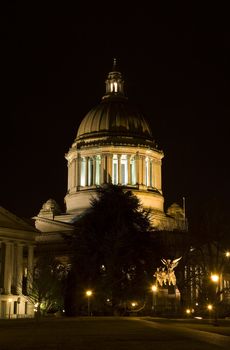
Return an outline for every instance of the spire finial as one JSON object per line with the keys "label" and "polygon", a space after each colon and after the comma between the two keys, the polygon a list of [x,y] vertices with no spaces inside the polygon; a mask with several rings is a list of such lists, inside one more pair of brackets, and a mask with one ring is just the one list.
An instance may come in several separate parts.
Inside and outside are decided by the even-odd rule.
{"label": "spire finial", "polygon": [[117,61],[115,57],[113,60],[113,67],[112,71],[116,71],[117,69]]}

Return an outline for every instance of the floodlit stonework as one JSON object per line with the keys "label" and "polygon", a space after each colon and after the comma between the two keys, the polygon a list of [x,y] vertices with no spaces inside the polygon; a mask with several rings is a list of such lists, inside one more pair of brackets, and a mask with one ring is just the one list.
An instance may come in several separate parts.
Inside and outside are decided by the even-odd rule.
{"label": "floodlit stonework", "polygon": [[32,317],[34,313],[33,306],[27,298],[26,299],[25,293],[29,279],[26,277],[32,273],[34,258],[34,250],[36,243],[35,239],[38,232],[32,225],[19,218],[0,206],[0,318],[11,318]]}
{"label": "floodlit stonework", "polygon": [[123,186],[124,190],[131,190],[140,200],[143,207],[150,209],[152,214],[152,222],[156,230],[187,230],[187,223],[184,209],[174,203],[165,213],[164,208],[164,198],[162,190],[162,175],[161,170],[164,153],[158,147],[152,135],[152,131],[144,117],[129,101],[124,92],[124,83],[122,74],[118,71],[114,60],[114,65],[106,80],[106,91],[100,103],[89,111],[83,119],[78,129],[76,137],[66,155],[68,168],[67,191],[65,198],[66,210],[63,214],[54,199],[48,199],[34,218],[35,228],[32,223],[28,223],[0,207],[0,318],[32,317],[34,314],[33,307],[25,296],[26,292],[27,277],[33,269],[34,261],[34,248],[37,255],[42,251],[49,252],[51,247],[60,256],[64,257],[68,255],[68,248],[63,239],[63,233],[71,233],[74,229],[74,222],[90,205],[90,199],[96,195],[97,187],[107,183]]}
{"label": "floodlit stonework", "polygon": [[164,207],[164,199],[162,191],[162,176],[161,169],[162,165],[163,151],[159,149],[153,137],[152,132],[145,118],[129,101],[124,92],[124,83],[122,74],[118,71],[114,60],[113,70],[108,74],[106,82],[106,91],[100,103],[89,111],[83,119],[78,129],[76,137],[66,156],[68,167],[68,178],[67,193],[65,197],[66,212],[61,214],[58,206],[54,200],[48,200],[43,206],[36,219],[36,228],[44,233],[65,230],[71,230],[70,226],[62,228],[63,223],[69,224],[80,214],[90,206],[90,199],[95,196],[97,187],[107,183],[111,183],[123,186],[124,190],[131,190],[140,200],[143,207],[151,209],[152,221],[155,228],[159,230],[173,230],[177,229],[186,230],[187,225],[184,210],[175,203],[165,214]]}

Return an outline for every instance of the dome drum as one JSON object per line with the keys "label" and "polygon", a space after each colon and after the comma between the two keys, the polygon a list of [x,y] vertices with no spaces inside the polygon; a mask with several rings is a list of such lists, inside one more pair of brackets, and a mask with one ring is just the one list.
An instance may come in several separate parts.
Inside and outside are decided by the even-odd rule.
{"label": "dome drum", "polygon": [[[65,198],[66,206],[66,212],[69,214],[79,214],[83,212],[90,207],[90,202],[92,198],[97,196],[97,192],[96,187],[93,189],[85,190],[67,194]],[[132,190],[133,194],[137,196],[142,204],[147,208],[156,210],[163,213],[164,198],[159,192],[155,191],[156,192],[151,192],[147,190],[143,191],[139,191],[137,187],[136,188],[127,186],[123,189]]]}

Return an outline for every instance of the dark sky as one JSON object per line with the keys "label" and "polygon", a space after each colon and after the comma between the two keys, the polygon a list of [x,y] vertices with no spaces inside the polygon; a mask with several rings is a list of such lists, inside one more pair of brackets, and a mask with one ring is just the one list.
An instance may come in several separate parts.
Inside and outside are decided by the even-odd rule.
{"label": "dark sky", "polygon": [[64,157],[75,137],[80,122],[89,110],[99,103],[105,89],[105,79],[112,66],[113,57],[117,58],[120,70],[123,74],[128,97],[145,114],[151,125],[154,137],[165,154],[162,167],[165,207],[174,202],[182,203],[182,196],[186,197],[188,217],[197,205],[215,196],[227,206],[229,201],[229,127],[230,33],[226,8],[213,7],[185,8],[173,5],[164,8],[135,6],[126,9],[124,4],[112,3],[108,7],[84,6],[79,2],[77,8],[49,8],[45,6],[27,8],[21,4],[8,6],[2,13],[0,20],[1,32],[1,135],[0,205],[20,216],[28,218],[37,214],[44,202],[50,198],[55,198],[64,211],[64,198],[67,186],[67,164]]}

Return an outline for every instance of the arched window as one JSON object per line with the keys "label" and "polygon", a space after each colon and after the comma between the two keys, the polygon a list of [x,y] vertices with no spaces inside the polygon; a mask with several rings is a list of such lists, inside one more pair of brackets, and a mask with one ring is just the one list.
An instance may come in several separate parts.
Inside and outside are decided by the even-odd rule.
{"label": "arched window", "polygon": [[110,92],[118,92],[118,83],[116,82],[111,82],[110,85]]}

